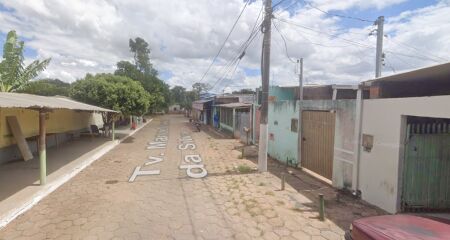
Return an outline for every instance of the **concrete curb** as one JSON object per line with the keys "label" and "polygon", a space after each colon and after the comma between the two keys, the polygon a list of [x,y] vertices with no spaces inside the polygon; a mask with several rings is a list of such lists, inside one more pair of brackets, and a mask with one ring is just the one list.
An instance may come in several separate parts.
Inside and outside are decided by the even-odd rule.
{"label": "concrete curb", "polygon": [[110,151],[118,145],[129,137],[133,136],[137,132],[139,131],[148,124],[152,122],[153,119],[150,119],[149,121],[130,133],[122,139],[116,140],[93,154],[93,155],[87,158],[69,172],[58,179],[54,181],[49,183],[31,197],[31,199],[25,202],[18,207],[11,210],[5,214],[0,215],[0,230],[20,215],[24,213],[30,209],[40,201],[51,193],[59,187],[68,181],[105,154]]}

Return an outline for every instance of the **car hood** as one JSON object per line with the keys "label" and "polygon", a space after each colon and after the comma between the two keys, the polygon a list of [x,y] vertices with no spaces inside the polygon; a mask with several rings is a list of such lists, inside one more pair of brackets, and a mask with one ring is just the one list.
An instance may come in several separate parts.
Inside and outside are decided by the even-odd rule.
{"label": "car hood", "polygon": [[359,219],[353,222],[353,229],[357,229],[373,239],[380,240],[390,240],[394,239],[399,240],[427,240],[450,239],[450,224],[425,217],[410,215],[388,215],[384,216],[378,216]]}

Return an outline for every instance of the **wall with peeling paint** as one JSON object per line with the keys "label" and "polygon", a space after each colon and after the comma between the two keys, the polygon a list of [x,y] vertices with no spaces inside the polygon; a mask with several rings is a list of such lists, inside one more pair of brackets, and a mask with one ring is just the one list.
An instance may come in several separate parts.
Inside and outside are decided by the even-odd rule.
{"label": "wall with peeling paint", "polygon": [[399,184],[402,174],[400,170],[403,159],[403,147],[404,141],[402,137],[402,133],[405,127],[404,116],[434,117],[437,118],[450,118],[450,96],[434,96],[432,97],[389,98],[385,99],[369,99],[363,101],[363,115],[362,134],[369,134],[373,136],[373,147],[370,152],[361,149],[359,184],[363,200],[382,208],[389,212],[394,213],[399,211],[400,189]]}
{"label": "wall with peeling paint", "polygon": [[298,106],[297,101],[293,100],[289,101],[283,101],[269,102],[268,121],[269,135],[268,154],[272,157],[282,162],[297,166],[297,153],[298,133],[291,131],[291,119],[296,119],[298,122]]}
{"label": "wall with peeling paint", "polygon": [[[303,110],[330,111],[336,111],[336,117],[334,143],[333,176],[332,181],[334,186],[340,188],[351,188],[352,184],[352,174],[354,154],[354,147],[355,141],[354,137],[355,123],[355,100],[337,100],[333,102],[332,100],[303,100]],[[269,102],[269,141],[268,152],[270,156],[282,162],[297,165],[298,163],[297,149],[298,139],[298,133],[291,131],[291,119],[296,119],[298,122],[298,116],[299,102],[293,100],[289,101],[281,101]]]}

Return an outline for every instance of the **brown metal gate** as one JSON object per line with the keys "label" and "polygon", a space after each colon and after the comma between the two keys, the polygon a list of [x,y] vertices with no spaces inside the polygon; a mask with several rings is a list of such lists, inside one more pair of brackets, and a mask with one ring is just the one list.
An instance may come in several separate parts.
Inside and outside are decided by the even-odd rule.
{"label": "brown metal gate", "polygon": [[303,111],[302,114],[302,148],[301,166],[331,180],[332,176],[333,155],[334,147],[335,119],[335,113],[326,111]]}

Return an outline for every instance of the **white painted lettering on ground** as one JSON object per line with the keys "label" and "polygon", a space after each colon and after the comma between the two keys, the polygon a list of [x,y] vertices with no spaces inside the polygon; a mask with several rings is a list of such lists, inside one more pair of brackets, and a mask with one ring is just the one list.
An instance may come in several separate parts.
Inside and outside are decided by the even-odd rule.
{"label": "white painted lettering on ground", "polygon": [[[167,120],[161,122],[156,135],[153,141],[147,143],[146,150],[153,150],[166,149],[169,138],[168,139],[169,129],[169,121]],[[134,169],[133,173],[129,179],[129,182],[134,182],[137,177],[140,176],[159,175],[161,170],[141,170],[142,166],[138,166]],[[162,152],[156,157],[150,155],[147,160],[144,164],[144,166],[148,166],[162,162],[164,159],[164,153]]]}
{"label": "white painted lettering on ground", "polygon": [[[202,163],[202,159],[200,155],[198,154],[187,154],[184,156],[183,163],[178,167],[181,169],[185,169],[188,176],[192,178],[202,178],[207,176],[207,171],[205,167]],[[183,132],[181,133],[180,144],[178,145],[178,149],[182,151],[185,150],[194,150],[196,149],[196,145],[194,141],[191,136],[189,136],[187,132]]]}

